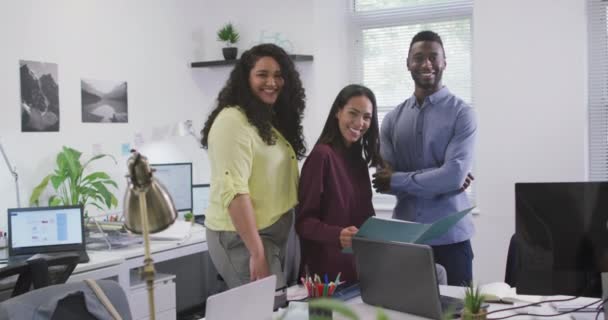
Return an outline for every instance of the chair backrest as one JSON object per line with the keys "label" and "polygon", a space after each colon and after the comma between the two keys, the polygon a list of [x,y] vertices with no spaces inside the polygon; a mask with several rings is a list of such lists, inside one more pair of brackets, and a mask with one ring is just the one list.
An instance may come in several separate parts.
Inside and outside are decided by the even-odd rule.
{"label": "chair backrest", "polygon": [[79,255],[76,253],[68,253],[58,256],[43,256],[39,258],[33,259],[27,261],[32,271],[32,282],[34,289],[45,287],[51,285],[65,283],[72,273],[79,261]]}
{"label": "chair backrest", "polygon": [[[85,282],[80,281],[50,286],[36,290],[31,291],[17,297],[9,299],[0,303],[0,320],[4,313],[10,319],[112,319],[111,315],[97,296]],[[98,284],[123,320],[128,320],[132,319],[127,297],[123,289],[116,281],[108,280],[96,280]],[[87,303],[84,309],[82,303]]]}
{"label": "chair backrest", "polygon": [[517,283],[518,258],[517,257],[517,241],[516,236],[517,235],[513,234],[510,240],[507,257],[505,275],[505,283],[512,287],[516,287]]}
{"label": "chair backrest", "polygon": [[24,262],[19,263],[14,263],[0,269],[0,279],[5,279],[11,277],[18,276],[16,283],[11,294],[11,297],[14,297],[29,291],[32,284],[32,272],[30,266]]}

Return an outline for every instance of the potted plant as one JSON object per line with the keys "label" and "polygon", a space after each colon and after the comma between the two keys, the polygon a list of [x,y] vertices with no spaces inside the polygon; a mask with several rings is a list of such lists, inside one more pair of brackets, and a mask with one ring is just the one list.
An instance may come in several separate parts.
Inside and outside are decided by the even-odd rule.
{"label": "potted plant", "polygon": [[461,319],[466,320],[485,320],[487,317],[487,308],[488,307],[484,306],[485,297],[480,291],[479,287],[471,283],[465,290],[464,302],[464,306]]}
{"label": "potted plant", "polygon": [[222,50],[223,55],[226,60],[232,60],[236,59],[237,55],[237,48],[232,46],[239,40],[239,34],[234,27],[232,23],[226,23],[219,31],[218,29],[217,35],[218,41],[223,41],[227,45]]}
{"label": "potted plant", "polygon": [[92,162],[105,157],[110,157],[117,163],[111,155],[105,154],[96,155],[82,164],[80,160],[81,152],[63,145],[62,151],[57,155],[56,160],[57,165],[54,172],[44,177],[40,183],[33,189],[29,204],[39,206],[40,196],[47,187],[50,181],[55,194],[51,195],[48,200],[48,206],[69,205],[81,204],[87,213],[87,206],[92,205],[102,210],[105,208],[110,209],[117,206],[117,199],[109,189],[110,186],[116,189],[117,185],[110,177],[107,173],[98,171],[85,175],[85,170],[88,166]]}
{"label": "potted plant", "polygon": [[193,220],[194,216],[192,212],[186,212],[184,215],[184,220],[187,222],[193,222]]}
{"label": "potted plant", "polygon": [[[342,318],[345,318],[351,320],[357,320],[361,319],[358,314],[344,302],[337,299],[323,297],[321,298],[316,298],[308,301],[308,305],[309,309],[321,309],[330,311],[329,315],[315,314],[309,316],[310,320],[329,320],[333,318],[333,312],[340,314]],[[378,307],[376,310],[376,320],[387,320],[389,319],[383,309]],[[278,319],[281,320],[287,319],[288,314],[291,309],[288,309],[280,315]]]}

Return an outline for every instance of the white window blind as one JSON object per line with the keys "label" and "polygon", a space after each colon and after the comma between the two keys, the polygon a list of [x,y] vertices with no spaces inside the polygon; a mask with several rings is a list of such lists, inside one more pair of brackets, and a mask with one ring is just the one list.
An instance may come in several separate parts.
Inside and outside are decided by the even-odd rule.
{"label": "white window blind", "polygon": [[[431,30],[441,35],[444,47],[447,65],[443,75],[443,82],[452,92],[473,106],[471,57],[472,47],[472,14],[473,4],[472,0],[353,0],[353,23],[357,28],[355,36],[355,81],[369,87],[376,95],[378,106],[378,115],[381,122],[385,114],[413,94],[414,84],[406,65],[406,60],[411,39],[418,31]],[[394,201],[394,197],[376,194],[373,201],[377,204],[390,206]],[[466,191],[474,202],[474,194],[475,184]]]}
{"label": "white window blind", "polygon": [[588,41],[589,45],[589,68],[588,83],[589,87],[588,98],[589,148],[589,179],[593,181],[608,180],[608,21],[607,17],[608,13],[608,2],[600,0],[588,0],[589,37]]}
{"label": "white window blind", "polygon": [[354,4],[356,13],[357,12],[392,9],[403,7],[414,7],[422,5],[437,4],[442,4],[452,2],[451,0],[356,0]]}

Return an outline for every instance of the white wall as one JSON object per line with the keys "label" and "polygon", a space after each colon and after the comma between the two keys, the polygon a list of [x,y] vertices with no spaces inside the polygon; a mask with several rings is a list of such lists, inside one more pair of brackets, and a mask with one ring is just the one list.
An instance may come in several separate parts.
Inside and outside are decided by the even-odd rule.
{"label": "white wall", "polygon": [[[21,185],[22,205],[26,205],[32,189],[54,167],[54,158],[63,144],[83,151],[83,158],[91,157],[94,144],[100,144],[102,152],[113,154],[119,160],[117,165],[106,159],[95,162],[95,169],[107,170],[122,187],[116,194],[121,199],[124,189],[126,168],[125,157],[121,155],[121,143],[133,143],[134,133],[141,132],[147,144],[144,149],[154,149],[153,136],[166,137],[172,135],[163,131],[181,120],[192,119],[199,122],[203,115],[207,93],[201,91],[192,78],[192,72],[187,64],[193,57],[192,28],[182,17],[187,14],[193,1],[180,1],[178,5],[164,1],[26,1],[0,1],[0,12],[2,48],[0,52],[0,102],[3,112],[0,122],[0,136],[7,153],[19,172]],[[22,133],[20,126],[19,59],[58,63],[60,111],[60,131],[53,133]],[[129,124],[103,124],[81,123],[80,78],[128,81]],[[204,180],[207,176],[200,160],[203,153],[189,137],[179,137],[163,156],[151,157],[151,161],[195,161],[195,180]],[[7,208],[16,206],[12,179],[1,162],[0,177],[0,213]],[[5,226],[5,218],[2,214],[0,226]]]}
{"label": "white wall", "polygon": [[477,234],[473,241],[475,254],[474,275],[482,282],[503,280],[508,242],[514,231],[514,183],[528,181],[586,181],[586,84],[587,38],[585,1],[557,0],[513,0],[507,1],[477,0],[474,9],[474,50],[473,61],[474,97],[479,119],[479,136],[476,159],[478,204],[482,214],[475,219]]}
{"label": "white wall", "polygon": [[[236,0],[124,1],[59,1],[27,0],[0,2],[0,37],[3,49],[0,54],[0,99],[3,115],[0,119],[0,140],[19,174],[22,205],[26,205],[33,188],[54,166],[54,158],[63,144],[83,151],[83,158],[90,158],[96,144],[101,146],[101,151],[116,156],[118,164],[106,159],[96,162],[94,168],[108,171],[121,187],[116,193],[120,202],[125,188],[126,157],[121,155],[121,145],[128,142],[134,147],[136,133],[143,135],[144,145],[139,148],[152,162],[191,161],[194,165],[194,183],[208,182],[209,176],[206,155],[191,137],[174,136],[178,121],[193,119],[195,132],[199,131],[230,71],[230,67],[191,69],[188,64],[193,61],[221,59],[221,42],[216,41],[216,31],[226,22],[233,22],[242,36],[238,45],[240,52],[261,41],[274,42],[269,37],[278,33],[281,40],[290,41],[294,54],[315,54],[315,61],[297,63],[307,92],[308,104],[304,126],[308,145],[314,144],[335,94],[347,83],[346,40],[346,1],[337,1],[326,4],[322,1],[266,0],[253,2]],[[20,59],[58,63],[61,124],[59,133],[22,133],[20,127],[19,63]],[[122,81],[128,81],[129,124],[94,124],[81,122],[80,78]],[[0,163],[0,213],[16,205],[13,180],[4,163]],[[0,214],[0,230],[5,228],[6,218]]]}

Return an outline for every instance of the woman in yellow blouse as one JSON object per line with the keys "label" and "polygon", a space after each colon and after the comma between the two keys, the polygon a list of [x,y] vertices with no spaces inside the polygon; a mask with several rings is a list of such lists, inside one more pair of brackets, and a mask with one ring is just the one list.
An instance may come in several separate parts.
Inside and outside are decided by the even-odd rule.
{"label": "woman in yellow blouse", "polygon": [[304,100],[305,96],[301,81],[293,63],[284,50],[274,44],[262,44],[245,51],[232,71],[226,84],[219,94],[217,107],[212,111],[202,131],[202,144],[208,151],[211,170],[210,203],[206,213],[207,241],[211,258],[217,270],[231,288],[274,274],[277,276],[277,288],[286,285],[282,270],[286,243],[293,220],[293,208],[297,202],[298,168],[297,160],[302,158],[306,152],[301,123],[305,105]]}

